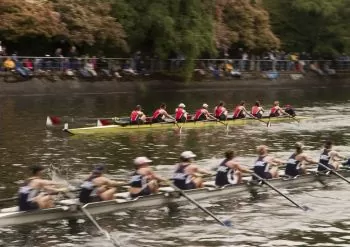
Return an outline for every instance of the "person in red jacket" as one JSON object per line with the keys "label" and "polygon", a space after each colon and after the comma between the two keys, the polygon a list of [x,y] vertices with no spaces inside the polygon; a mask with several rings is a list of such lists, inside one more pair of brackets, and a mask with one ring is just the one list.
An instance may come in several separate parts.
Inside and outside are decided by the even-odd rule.
{"label": "person in red jacket", "polygon": [[222,101],[220,101],[218,105],[214,108],[214,114],[215,118],[216,118],[220,120],[227,120],[227,116],[228,112],[226,108],[224,106],[224,102]]}
{"label": "person in red jacket", "polygon": [[186,107],[185,104],[181,103],[177,106],[179,107],[175,109],[175,118],[177,122],[186,122],[187,120],[187,115],[188,115],[185,109],[184,108]]}
{"label": "person in red jacket", "polygon": [[263,108],[260,103],[260,101],[256,101],[255,105],[252,107],[251,112],[252,115],[257,118],[262,118],[262,115],[265,110]]}
{"label": "person in red jacket", "polygon": [[202,108],[198,109],[196,112],[194,119],[196,121],[213,120],[218,120],[210,114],[208,110],[208,106],[205,102],[202,106]]}
{"label": "person in red jacket", "polygon": [[238,119],[245,118],[247,114],[248,115],[252,115],[246,110],[245,105],[245,101],[241,101],[239,105],[234,109],[233,115],[233,119]]}
{"label": "person in red jacket", "polygon": [[138,104],[132,112],[131,111],[130,119],[130,123],[133,124],[141,124],[145,122],[146,120],[146,116],[142,111],[142,107],[139,105]]}
{"label": "person in red jacket", "polygon": [[166,108],[166,104],[164,103],[162,103],[158,109],[153,113],[152,120],[153,123],[165,122],[166,117],[167,118],[173,120],[175,123],[176,121],[176,119],[167,113]]}

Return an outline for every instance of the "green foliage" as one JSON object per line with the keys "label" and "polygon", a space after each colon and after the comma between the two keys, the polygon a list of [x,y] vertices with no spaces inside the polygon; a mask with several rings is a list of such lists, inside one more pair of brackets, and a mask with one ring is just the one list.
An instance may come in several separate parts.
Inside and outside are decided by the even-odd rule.
{"label": "green foliage", "polygon": [[264,3],[271,16],[271,21],[274,32],[281,38],[284,48],[291,51],[305,51],[313,53],[332,54],[340,53],[349,50],[349,29],[348,24],[350,16],[349,7],[350,1],[346,0],[281,0],[277,1],[273,0],[265,0]]}

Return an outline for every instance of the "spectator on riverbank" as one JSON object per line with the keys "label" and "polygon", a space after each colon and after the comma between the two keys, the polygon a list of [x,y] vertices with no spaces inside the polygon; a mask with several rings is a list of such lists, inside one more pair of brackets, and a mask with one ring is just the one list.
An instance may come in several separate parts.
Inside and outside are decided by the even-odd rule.
{"label": "spectator on riverbank", "polygon": [[27,58],[23,60],[23,66],[27,69],[31,71],[35,70],[34,69],[33,62],[28,58]]}
{"label": "spectator on riverbank", "polygon": [[97,72],[95,70],[94,65],[92,59],[88,59],[85,64],[84,68],[91,76],[95,77],[97,76]]}
{"label": "spectator on riverbank", "polygon": [[4,50],[2,45],[2,41],[0,41],[0,56],[3,56],[4,54]]}
{"label": "spectator on riverbank", "polygon": [[78,58],[79,54],[75,46],[72,46],[69,51],[67,55],[69,57],[70,67],[71,69],[75,70],[79,69],[79,63]]}
{"label": "spectator on riverbank", "polygon": [[3,66],[5,70],[6,71],[10,71],[14,69],[15,69],[15,62],[9,57],[7,57],[4,62],[3,65]]}

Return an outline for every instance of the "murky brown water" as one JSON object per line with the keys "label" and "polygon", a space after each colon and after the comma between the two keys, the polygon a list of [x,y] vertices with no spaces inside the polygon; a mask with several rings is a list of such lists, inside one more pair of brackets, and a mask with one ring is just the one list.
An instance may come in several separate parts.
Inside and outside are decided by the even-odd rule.
{"label": "murky brown water", "polygon": [[[145,155],[154,160],[154,167],[160,174],[170,177],[174,165],[181,151],[191,150],[198,155],[198,163],[211,170],[220,162],[222,152],[231,147],[240,152],[239,161],[250,166],[255,158],[254,150],[256,145],[267,144],[278,157],[287,159],[292,150],[293,143],[301,139],[306,145],[310,154],[316,158],[324,140],[330,138],[336,142],[336,148],[346,156],[350,156],[349,142],[350,116],[350,100],[347,93],[350,88],[315,88],[303,89],[294,89],[275,89],[263,92],[249,90],[181,92],[158,92],[143,95],[127,94],[56,96],[38,96],[4,97],[0,98],[0,199],[16,194],[18,180],[25,178],[27,166],[36,163],[58,165],[69,179],[88,173],[94,163],[106,163],[109,173],[126,180],[132,168],[132,159],[140,155]],[[289,206],[288,202],[272,193],[253,201],[248,198],[239,198],[232,194],[232,199],[201,202],[222,219],[232,217],[234,228],[221,227],[193,206],[184,206],[174,213],[166,208],[148,210],[128,211],[97,217],[99,223],[125,246],[293,246],[350,246],[350,186],[341,182],[326,189],[316,184],[311,184],[305,187],[287,191],[295,200],[314,209],[306,213]],[[233,127],[226,134],[225,127],[201,130],[184,129],[181,135],[172,131],[155,131],[83,138],[69,137],[57,129],[45,130],[45,115],[84,117],[119,116],[128,115],[129,110],[141,103],[148,114],[163,101],[167,102],[170,109],[174,109],[178,103],[183,102],[187,105],[188,111],[192,112],[204,102],[212,107],[220,99],[226,100],[230,109],[242,99],[252,102],[259,98],[267,105],[275,99],[291,104],[296,107],[299,114],[315,117],[300,123],[286,123],[274,124],[270,129],[259,123],[249,126]],[[76,223],[61,220],[59,221],[0,229],[0,246],[111,246],[110,242],[97,235],[94,227],[87,221]],[[74,122],[75,127],[84,123]]]}

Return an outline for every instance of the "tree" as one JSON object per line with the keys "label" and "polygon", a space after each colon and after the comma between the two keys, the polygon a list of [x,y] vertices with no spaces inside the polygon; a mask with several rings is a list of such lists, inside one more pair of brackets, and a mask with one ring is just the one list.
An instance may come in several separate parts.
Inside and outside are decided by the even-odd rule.
{"label": "tree", "polygon": [[350,4],[348,0],[281,0],[277,1],[273,0],[265,0],[264,3],[271,16],[273,30],[281,38],[284,48],[290,51],[306,51],[312,53],[335,54],[345,51],[349,48],[349,29],[348,24],[350,16]]}
{"label": "tree", "polygon": [[233,44],[240,44],[245,47],[252,50],[265,50],[279,47],[280,43],[279,39],[272,33],[269,21],[269,14],[263,7],[260,1],[234,0],[216,0],[215,19],[215,35],[217,47],[228,48]]}
{"label": "tree", "polygon": [[51,3],[45,2],[41,2],[17,0],[1,0],[0,5],[0,17],[1,21],[0,30],[1,39],[16,41],[24,37],[37,37],[41,36],[46,38],[50,38],[56,35],[65,33],[67,30],[64,25],[61,24],[59,15],[53,11],[53,7]]}

